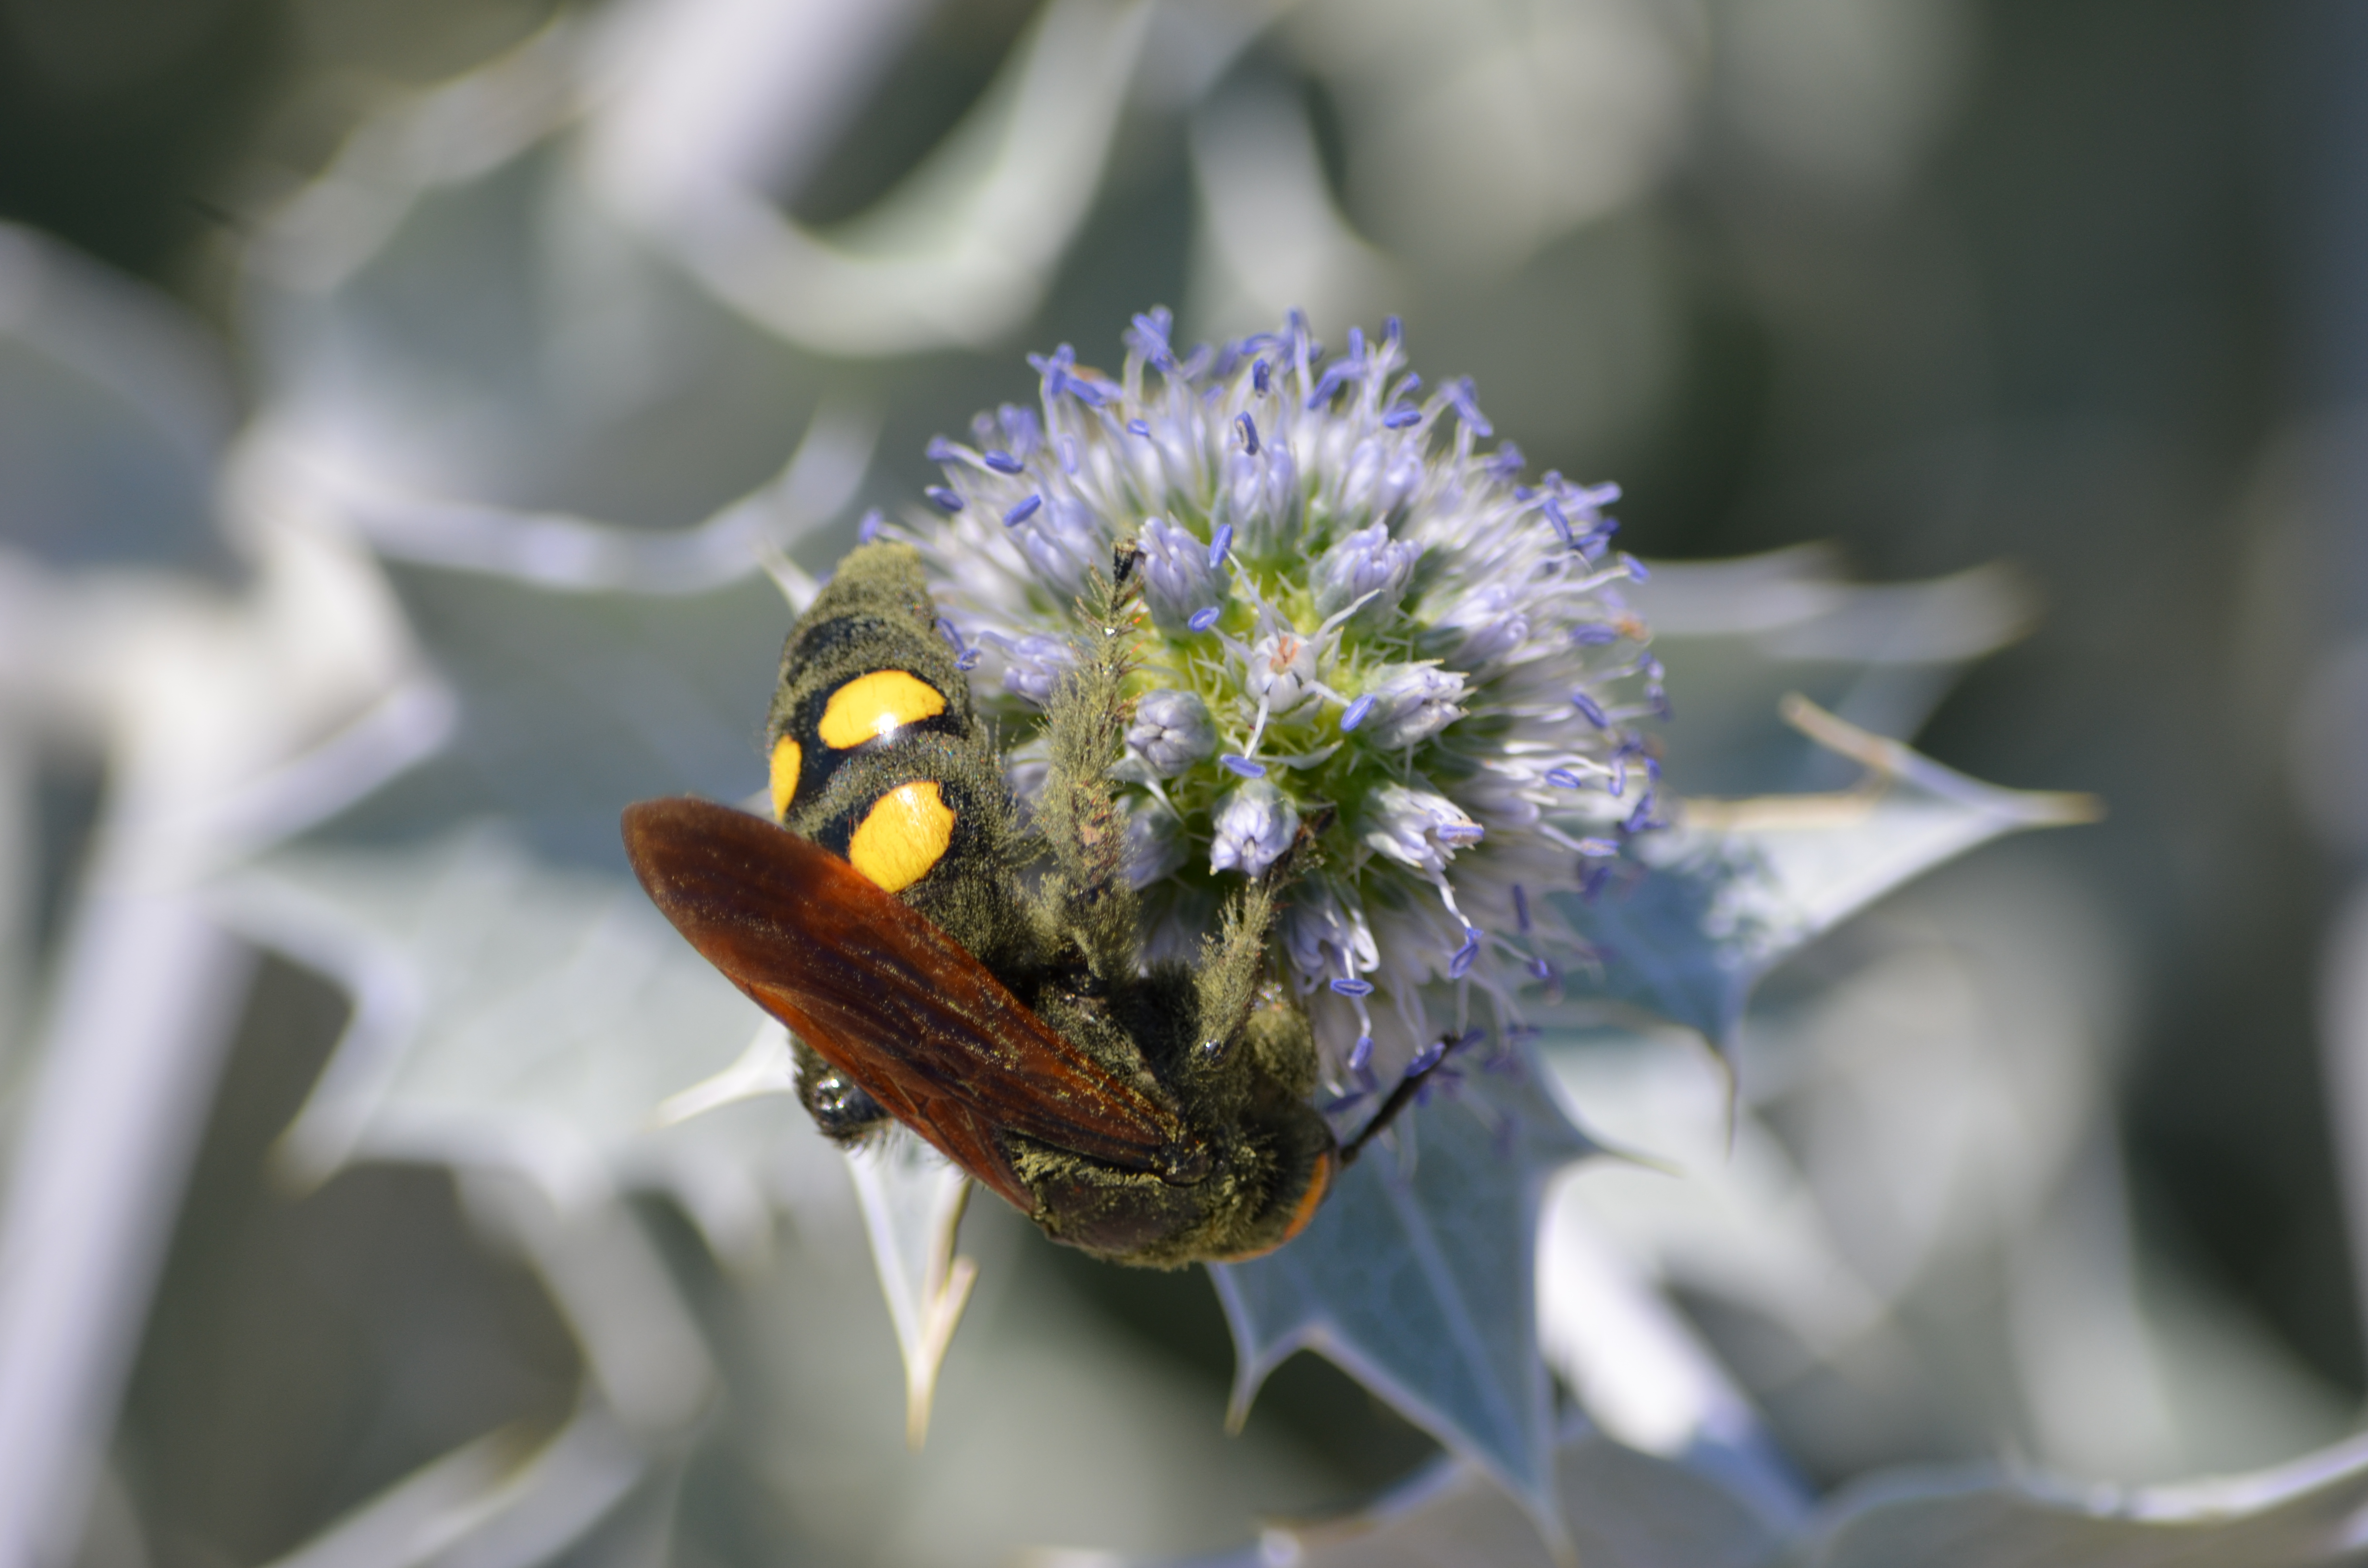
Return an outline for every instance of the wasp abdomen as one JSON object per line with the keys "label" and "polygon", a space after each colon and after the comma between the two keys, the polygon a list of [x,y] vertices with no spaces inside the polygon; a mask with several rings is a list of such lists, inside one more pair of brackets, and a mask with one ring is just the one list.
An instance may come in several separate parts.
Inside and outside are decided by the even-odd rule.
{"label": "wasp abdomen", "polygon": [[1000,765],[974,714],[968,682],[939,631],[917,555],[901,545],[872,545],[850,554],[788,638],[768,728],[773,805],[783,825],[849,861],[875,884],[922,909],[967,947],[984,954],[1008,945],[1008,806]]}

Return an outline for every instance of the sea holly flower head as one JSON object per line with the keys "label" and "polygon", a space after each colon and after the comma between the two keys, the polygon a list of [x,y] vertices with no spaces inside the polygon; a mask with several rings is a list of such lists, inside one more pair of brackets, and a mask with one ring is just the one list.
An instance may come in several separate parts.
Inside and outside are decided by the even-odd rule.
{"label": "sea holly flower head", "polygon": [[[1292,885],[1275,932],[1275,966],[1303,998],[1337,1081],[1402,1069],[1441,1039],[1516,1038],[1530,1007],[1593,961],[1557,904],[1602,889],[1633,835],[1657,825],[1657,767],[1634,724],[1664,710],[1659,669],[1621,591],[1643,569],[1611,549],[1617,487],[1525,476],[1518,450],[1496,442],[1467,381],[1428,391],[1408,368],[1398,324],[1328,350],[1296,313],[1276,332],[1179,352],[1164,310],[1135,317],[1117,375],[1087,368],[1067,346],[1034,358],[1039,405],[980,415],[967,443],[940,438],[928,450],[944,472],[928,511],[891,530],[918,545],[931,564],[951,642],[980,658],[981,696],[1020,741],[1074,659],[1078,590],[1132,544],[1143,599],[1124,755],[1111,775],[1130,812],[1127,869],[1144,891],[1148,957],[1189,957],[1242,878],[1264,873],[1310,824],[1318,851]],[[1043,770],[1017,762],[1011,777],[1024,805]]]}

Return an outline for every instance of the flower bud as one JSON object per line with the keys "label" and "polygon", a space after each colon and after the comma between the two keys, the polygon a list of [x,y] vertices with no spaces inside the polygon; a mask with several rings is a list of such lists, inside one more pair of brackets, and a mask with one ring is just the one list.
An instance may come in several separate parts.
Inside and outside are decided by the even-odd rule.
{"label": "flower bud", "polygon": [[1217,812],[1210,863],[1213,871],[1238,869],[1252,877],[1262,874],[1290,847],[1299,825],[1299,814],[1274,783],[1255,779],[1232,791]]}
{"label": "flower bud", "polygon": [[1463,715],[1464,676],[1429,665],[1383,665],[1369,693],[1375,704],[1362,726],[1373,744],[1388,749],[1410,745],[1429,738]]}
{"label": "flower bud", "polygon": [[1161,688],[1146,693],[1138,700],[1126,739],[1128,747],[1156,778],[1173,778],[1215,753],[1217,739],[1214,724],[1203,700],[1193,693]]}
{"label": "flower bud", "polygon": [[1359,619],[1378,621],[1395,610],[1406,588],[1421,548],[1410,542],[1392,540],[1385,525],[1378,524],[1352,532],[1338,541],[1317,562],[1313,574],[1317,613],[1328,618],[1370,595],[1373,596],[1358,613]]}

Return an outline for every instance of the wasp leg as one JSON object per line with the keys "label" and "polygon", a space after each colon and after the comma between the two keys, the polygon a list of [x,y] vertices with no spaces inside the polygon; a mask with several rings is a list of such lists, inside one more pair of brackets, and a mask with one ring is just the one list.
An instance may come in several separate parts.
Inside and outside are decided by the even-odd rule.
{"label": "wasp leg", "polygon": [[889,1114],[874,1098],[800,1040],[792,1040],[798,1096],[825,1135],[844,1145],[860,1142],[891,1119]]}
{"label": "wasp leg", "polygon": [[1137,900],[1123,866],[1124,824],[1110,784],[1109,771],[1124,756],[1127,707],[1123,686],[1129,670],[1134,585],[1095,575],[1077,604],[1083,629],[1076,664],[1057,687],[1047,708],[1046,732],[1051,752],[1048,778],[1037,802],[1038,826],[1055,869],[1046,887],[1047,909],[1056,926],[1083,950],[1088,967],[1106,983],[1133,977],[1138,947]]}

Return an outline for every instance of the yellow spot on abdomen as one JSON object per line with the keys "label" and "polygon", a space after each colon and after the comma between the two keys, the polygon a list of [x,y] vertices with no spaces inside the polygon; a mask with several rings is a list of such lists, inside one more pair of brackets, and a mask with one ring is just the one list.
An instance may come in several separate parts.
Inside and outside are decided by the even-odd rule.
{"label": "yellow spot on abdomen", "polygon": [[875,802],[850,836],[848,858],[853,866],[886,892],[895,892],[922,878],[940,860],[949,846],[955,818],[936,781],[922,780],[905,784],[884,794]]}
{"label": "yellow spot on abdomen", "polygon": [[843,751],[891,733],[900,726],[940,714],[947,706],[944,695],[922,680],[902,670],[874,671],[847,683],[832,694],[818,726],[818,734],[827,745]]}
{"label": "yellow spot on abdomen", "polygon": [[799,782],[802,766],[802,751],[794,738],[785,735],[774,746],[770,765],[770,794],[776,820],[784,820]]}

